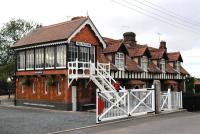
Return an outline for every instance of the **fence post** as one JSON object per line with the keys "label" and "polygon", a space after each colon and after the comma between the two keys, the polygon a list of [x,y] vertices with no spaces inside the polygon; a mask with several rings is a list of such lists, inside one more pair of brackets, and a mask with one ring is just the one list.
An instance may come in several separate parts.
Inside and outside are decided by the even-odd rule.
{"label": "fence post", "polygon": [[159,103],[161,103],[160,98],[161,100],[161,84],[159,80],[154,80],[154,82],[153,82],[155,86],[155,113],[158,114],[160,113],[161,109],[160,108],[161,104]]}
{"label": "fence post", "polygon": [[98,97],[99,89],[97,87],[96,92],[96,123],[99,123],[99,119],[97,118],[99,118],[98,113]]}
{"label": "fence post", "polygon": [[172,110],[172,100],[171,93],[171,89],[169,87],[168,92],[168,110]]}
{"label": "fence post", "polygon": [[128,89],[128,93],[127,98],[128,99],[127,102],[127,106],[128,108],[127,107],[128,112],[128,116],[132,116],[130,114],[130,95],[131,89]]}
{"label": "fence post", "polygon": [[180,107],[182,110],[183,107],[183,105],[182,100],[183,100],[182,97],[182,91],[180,91]]}
{"label": "fence post", "polygon": [[155,88],[153,84],[152,87],[153,90],[151,90],[152,92],[152,103],[151,101],[152,105],[152,110],[155,111]]}

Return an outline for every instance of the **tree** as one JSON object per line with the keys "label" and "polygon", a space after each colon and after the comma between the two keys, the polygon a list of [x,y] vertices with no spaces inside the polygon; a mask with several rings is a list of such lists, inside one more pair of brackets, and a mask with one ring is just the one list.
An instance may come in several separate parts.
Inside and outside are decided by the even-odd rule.
{"label": "tree", "polygon": [[11,20],[3,25],[0,29],[0,82],[7,82],[7,81],[9,77],[12,81],[14,75],[15,69],[15,55],[13,49],[11,49],[11,46],[18,40],[19,40],[28,33],[32,30],[42,26],[40,24],[30,21],[26,21],[22,19],[11,19]]}
{"label": "tree", "polygon": [[0,65],[9,64],[7,63],[13,62],[14,58],[13,59],[14,53],[12,49],[10,49],[10,46],[14,44],[16,41],[21,39],[21,38],[32,30],[38,27],[40,27],[42,26],[37,23],[31,22],[26,21],[22,19],[13,19],[11,20],[3,25],[3,26],[0,30]]}
{"label": "tree", "polygon": [[185,82],[186,86],[186,91],[192,93],[193,92],[195,79],[194,77],[187,77]]}

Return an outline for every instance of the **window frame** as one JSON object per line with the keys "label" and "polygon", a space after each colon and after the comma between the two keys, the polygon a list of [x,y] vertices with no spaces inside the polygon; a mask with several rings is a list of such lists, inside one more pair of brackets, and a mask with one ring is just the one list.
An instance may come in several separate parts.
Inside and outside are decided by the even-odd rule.
{"label": "window frame", "polygon": [[26,67],[25,65],[26,70],[34,70],[35,65],[34,64],[34,49],[28,49],[30,50],[26,50],[26,59],[25,57],[26,61],[25,60],[26,63]]}
{"label": "window frame", "polygon": [[148,57],[146,56],[142,56],[141,59],[141,67],[146,73],[148,70]]}
{"label": "window frame", "polygon": [[160,68],[163,73],[167,72],[166,71],[166,63],[165,59],[162,58],[160,61]]}
{"label": "window frame", "polygon": [[115,66],[120,70],[124,70],[125,66],[125,54],[121,52],[117,52],[115,55]]}
{"label": "window frame", "polygon": [[[26,60],[26,55],[25,51],[18,51],[17,54],[17,69],[18,71],[22,71],[25,70],[26,66],[26,62],[25,64]],[[21,67],[22,64],[22,69]],[[22,53],[24,54],[21,54]],[[21,56],[22,56],[22,57],[21,58]],[[22,61],[21,62],[21,60],[22,60]],[[19,69],[19,67],[20,67],[20,68]]]}
{"label": "window frame", "polygon": [[[36,48],[35,51],[35,70],[40,70],[44,69],[45,63],[44,62],[44,58],[45,54],[44,53],[44,48]],[[37,64],[41,64],[42,67],[37,67]],[[37,52],[38,50],[38,54]],[[39,52],[39,50],[40,50],[40,51]],[[39,59],[41,60],[38,60]],[[42,63],[39,63],[40,62]]]}
{"label": "window frame", "polygon": [[[56,69],[65,68],[66,68],[66,64],[67,56],[66,57],[67,53],[66,44],[64,44],[56,46]],[[61,66],[58,66],[58,61],[61,61]],[[60,50],[63,50],[61,52],[57,52]]]}
{"label": "window frame", "polygon": [[[55,46],[49,46],[45,48],[45,64],[44,62],[45,66],[45,69],[54,69],[55,67]],[[49,66],[47,66],[47,62],[49,62]],[[50,56],[52,58],[49,58],[49,54]],[[48,59],[47,57],[48,55]],[[50,50],[52,51],[49,51]]]}

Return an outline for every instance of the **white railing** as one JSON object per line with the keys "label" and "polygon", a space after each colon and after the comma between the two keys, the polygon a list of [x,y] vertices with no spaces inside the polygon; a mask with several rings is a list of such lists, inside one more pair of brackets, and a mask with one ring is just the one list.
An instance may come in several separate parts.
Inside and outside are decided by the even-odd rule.
{"label": "white railing", "polygon": [[174,110],[181,109],[182,107],[182,91],[179,92],[175,91],[171,91],[171,89],[167,89],[169,90],[166,92],[162,92],[161,95],[161,110],[165,111],[167,110],[171,111],[169,110]]}
{"label": "white railing", "polygon": [[89,78],[91,73],[91,68],[92,68],[94,63],[88,62],[77,61],[79,60],[77,59],[74,61],[68,62],[68,87],[69,87],[75,78],[76,80],[79,78]]}
{"label": "white railing", "polygon": [[[110,62],[109,64],[101,63],[98,62],[97,65],[97,70],[101,70],[100,71],[102,74],[103,75],[107,78],[109,79],[110,84],[112,84],[116,83],[115,79],[110,75]],[[123,90],[124,88],[120,86],[120,89]]]}
{"label": "white railing", "polygon": [[[149,88],[151,89],[138,89],[122,90],[118,91],[120,92],[112,91],[101,91],[98,89],[97,88],[96,98],[97,96],[96,103],[96,123],[103,122],[101,121],[106,121],[116,119],[125,118],[131,116],[135,116],[139,115],[146,114],[149,112],[154,112],[155,110],[155,93],[153,88]],[[112,99],[108,99],[107,96],[107,94],[114,94]]]}

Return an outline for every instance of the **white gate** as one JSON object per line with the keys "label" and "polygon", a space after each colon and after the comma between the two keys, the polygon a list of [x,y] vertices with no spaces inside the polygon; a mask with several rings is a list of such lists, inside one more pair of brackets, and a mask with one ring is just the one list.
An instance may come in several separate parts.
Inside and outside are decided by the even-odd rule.
{"label": "white gate", "polygon": [[[131,116],[135,116],[143,114],[147,114],[149,112],[154,112],[155,110],[155,90],[152,88],[148,89],[138,89],[122,90],[118,91],[120,92],[112,91],[101,91],[97,89],[97,98],[96,103],[97,101],[96,116],[96,123],[98,123],[104,121],[122,118],[125,118]],[[114,97],[112,98],[107,98],[108,94],[112,96]]]}
{"label": "white gate", "polygon": [[171,91],[171,89],[167,89],[169,90],[166,92],[162,92],[161,95],[161,110],[163,111],[170,110],[174,110],[181,109],[182,107],[182,91],[179,92],[175,91]]}

